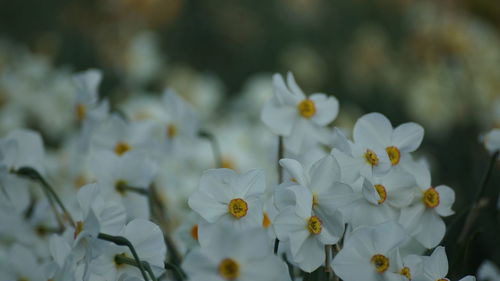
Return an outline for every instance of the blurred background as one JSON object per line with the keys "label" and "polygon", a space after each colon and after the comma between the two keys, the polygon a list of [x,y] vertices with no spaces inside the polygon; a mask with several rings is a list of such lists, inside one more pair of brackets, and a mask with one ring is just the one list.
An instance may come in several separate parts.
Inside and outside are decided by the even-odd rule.
{"label": "blurred background", "polygon": [[[71,104],[72,95],[67,93],[72,73],[90,68],[100,68],[105,76],[99,92],[116,106],[132,95],[159,95],[165,87],[172,87],[196,106],[202,116],[215,115],[222,119],[235,107],[256,112],[250,113],[257,117],[261,108],[245,103],[250,98],[260,105],[270,96],[272,73],[292,71],[305,92],[322,92],[336,96],[340,102],[340,115],[334,124],[349,129],[361,114],[377,111],[386,115],[395,125],[410,121],[421,123],[427,132],[419,153],[427,158],[432,167],[434,184],[447,184],[456,190],[455,216],[448,218],[449,231],[444,242],[450,257],[450,277],[455,277],[476,272],[479,265],[487,259],[500,264],[500,226],[497,206],[493,204],[481,213],[473,235],[465,245],[457,245],[456,241],[464,223],[464,213],[468,210],[487,170],[489,157],[480,140],[480,136],[494,127],[500,127],[500,1],[484,0],[459,0],[423,1],[401,0],[284,0],[252,1],[217,0],[207,1],[185,0],[36,0],[10,1],[0,0],[0,135],[15,127],[28,127],[41,130],[47,145],[54,148],[59,146],[68,121],[46,113],[54,110],[53,103]],[[500,175],[498,164],[485,192],[495,203],[500,187]],[[42,94],[52,96],[47,101]]]}

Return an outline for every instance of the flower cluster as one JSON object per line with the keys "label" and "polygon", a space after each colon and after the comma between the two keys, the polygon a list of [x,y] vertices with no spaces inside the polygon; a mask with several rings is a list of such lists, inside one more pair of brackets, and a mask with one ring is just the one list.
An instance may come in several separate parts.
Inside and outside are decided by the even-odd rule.
{"label": "flower cluster", "polygon": [[[361,116],[354,125],[351,140],[346,135],[346,130],[331,126],[339,111],[339,103],[335,97],[320,93],[305,95],[290,72],[285,79],[279,73],[273,76],[273,96],[263,107],[260,118],[274,135],[242,134],[249,147],[261,139],[276,146],[257,159],[262,159],[261,169],[242,170],[221,153],[219,128],[204,124],[191,104],[170,89],[151,99],[134,99],[117,108],[98,94],[102,73],[94,69],[73,75],[74,103],[66,109],[74,129],[57,153],[45,145],[39,132],[26,129],[14,129],[0,140],[0,280],[50,280],[54,281],[91,280],[293,280],[322,268],[329,275],[346,281],[367,280],[391,280],[444,281],[448,272],[448,262],[444,247],[439,246],[447,229],[442,217],[453,216],[454,190],[448,186],[432,184],[430,169],[425,161],[415,160],[413,154],[422,144],[424,128],[416,123],[405,123],[394,127],[382,113],[371,113]],[[487,148],[494,153],[499,150],[497,130],[484,137]],[[461,280],[476,280],[471,275]]]}

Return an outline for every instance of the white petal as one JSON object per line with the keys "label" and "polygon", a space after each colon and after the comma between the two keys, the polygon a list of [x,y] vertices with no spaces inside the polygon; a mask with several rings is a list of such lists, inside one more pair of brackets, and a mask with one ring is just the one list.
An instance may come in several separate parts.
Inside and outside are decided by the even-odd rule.
{"label": "white petal", "polygon": [[261,118],[262,122],[268,126],[274,134],[282,136],[289,136],[295,123],[298,116],[297,113],[297,109],[293,107],[284,105],[279,105],[275,98],[272,98],[269,102],[265,104],[261,113]]}
{"label": "white petal", "polygon": [[220,217],[228,212],[226,204],[221,203],[217,201],[211,196],[201,191],[197,191],[190,196],[188,201],[188,205],[201,216],[207,221],[212,223],[218,220]]}
{"label": "white petal", "polygon": [[405,123],[395,128],[392,137],[392,144],[397,147],[400,151],[405,152],[412,152],[416,150],[420,145],[423,139],[424,131],[423,127],[416,123],[410,122],[409,123]]}
{"label": "white petal", "polygon": [[422,216],[421,223],[423,227],[419,233],[415,237],[421,244],[427,248],[432,248],[439,244],[444,236],[446,229],[446,227],[443,221],[434,211],[430,210],[426,210]]}
{"label": "white petal", "polygon": [[294,75],[290,72],[288,72],[287,75],[287,79],[288,87],[290,88],[291,92],[294,96],[299,97],[302,99],[306,98],[305,97],[305,95],[301,89],[297,84],[295,80]]}
{"label": "white petal", "polygon": [[295,236],[290,237],[290,241],[294,260],[298,263],[301,269],[306,272],[311,272],[315,270],[323,264],[325,260],[325,256],[324,245],[313,235],[309,235],[301,244],[299,240],[295,240]]}
{"label": "white petal", "polygon": [[312,166],[310,170],[311,182],[310,187],[313,192],[321,192],[327,189],[331,186],[333,182],[337,182],[341,180],[340,175],[340,166],[332,155],[328,155],[321,159]]}
{"label": "white petal", "polygon": [[279,240],[288,240],[290,234],[298,232],[305,229],[304,218],[297,216],[295,212],[294,207],[289,207],[289,208],[278,214],[275,218],[273,222],[273,226],[276,234]]}
{"label": "white petal", "polygon": [[227,204],[230,200],[235,198],[231,186],[233,186],[238,176],[234,170],[222,168],[220,169],[211,169],[207,170],[202,174],[199,185],[199,190],[211,195],[216,200],[221,203]]}
{"label": "white petal", "polygon": [[357,144],[361,144],[366,147],[381,147],[385,148],[390,142],[392,134],[392,126],[389,120],[383,115],[379,113],[370,113],[364,115],[358,119],[354,126],[353,132],[353,136],[354,140]]}
{"label": "white petal", "polygon": [[305,173],[303,166],[296,160],[294,159],[289,159],[285,158],[285,159],[278,160],[280,164],[295,181],[299,184],[303,186],[307,186],[309,185],[309,181],[306,176]]}
{"label": "white petal", "polygon": [[260,169],[256,169],[248,171],[244,174],[240,175],[237,179],[235,183],[234,190],[235,196],[238,198],[245,198],[251,196],[256,196],[261,194],[265,192],[266,187],[264,170]]}
{"label": "white petal", "polygon": [[424,269],[427,274],[435,280],[440,278],[444,278],[448,273],[448,260],[446,255],[445,248],[441,246],[437,246],[434,250],[430,257],[426,261],[424,265]]}
{"label": "white petal", "polygon": [[375,250],[380,253],[387,254],[396,247],[403,243],[407,239],[407,235],[405,230],[397,223],[393,221],[390,221],[385,223],[375,226],[373,234],[373,238],[375,242]]}
{"label": "white petal", "polygon": [[435,209],[437,213],[441,216],[445,217],[454,214],[454,212],[451,208],[455,200],[455,195],[454,190],[449,187],[445,185],[440,185],[436,187],[436,190],[439,194],[439,204]]}
{"label": "white petal", "polygon": [[320,93],[315,93],[310,96],[310,98],[313,102],[316,110],[315,114],[310,119],[315,123],[320,126],[325,126],[332,122],[337,117],[339,105],[338,100],[332,96],[328,97],[324,94]]}

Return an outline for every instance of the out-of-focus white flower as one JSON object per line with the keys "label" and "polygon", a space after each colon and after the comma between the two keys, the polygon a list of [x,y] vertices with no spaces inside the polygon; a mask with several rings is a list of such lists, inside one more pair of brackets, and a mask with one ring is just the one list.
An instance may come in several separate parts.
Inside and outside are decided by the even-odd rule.
{"label": "out-of-focus white flower", "polygon": [[129,123],[116,115],[112,115],[109,119],[105,121],[97,128],[92,137],[91,145],[92,151],[97,152],[105,150],[109,151],[113,151],[116,155],[121,156],[126,153],[133,150],[138,151],[152,157],[159,157],[155,144],[150,138],[153,127],[153,124],[149,122],[133,122]]}
{"label": "out-of-focus white flower", "polygon": [[282,76],[278,74],[273,75],[274,94],[271,100],[265,104],[261,114],[262,121],[276,134],[285,137],[285,147],[294,153],[298,153],[305,143],[316,143],[322,138],[320,130],[335,119],[338,113],[338,100],[334,97],[328,97],[322,93],[314,93],[308,98],[303,92],[296,83],[292,74],[288,73],[287,79],[288,87],[285,83]]}
{"label": "out-of-focus white flower", "polygon": [[[198,121],[194,109],[173,91],[167,88],[164,93],[162,98],[163,104],[166,110],[166,117],[161,125],[161,129],[163,132],[162,137],[168,145],[168,150],[172,153],[184,151],[198,134]],[[182,144],[186,145],[185,149],[181,149]]]}
{"label": "out-of-focus white flower", "polygon": [[40,281],[44,281],[44,273],[40,264],[38,263],[37,258],[28,248],[19,244],[15,244],[10,247],[7,255],[2,258],[2,262],[0,265],[0,270],[1,274],[0,279],[2,281],[21,280]]}
{"label": "out-of-focus white flower", "polygon": [[477,276],[478,280],[483,281],[489,280],[490,281],[500,281],[500,271],[498,267],[492,262],[488,260],[486,260],[480,265],[478,269]]}
{"label": "out-of-focus white flower", "polygon": [[102,192],[111,198],[122,203],[126,210],[128,219],[139,218],[149,219],[149,206],[147,197],[142,194],[128,190],[127,188],[137,189],[147,191],[158,170],[157,165],[142,154],[134,151],[129,152],[122,156],[118,156],[114,153],[109,151],[102,151],[91,156],[91,170],[103,188]]}
{"label": "out-of-focus white flower", "polygon": [[76,119],[80,121],[85,119],[88,110],[96,105],[98,101],[98,87],[100,83],[102,78],[102,74],[100,70],[94,69],[89,69],[89,70],[79,73],[73,76],[73,82],[76,89],[75,110],[75,115]]}
{"label": "out-of-focus white flower", "polygon": [[406,233],[402,227],[394,222],[387,222],[379,225],[359,228],[350,235],[344,244],[343,248],[335,257],[332,262],[333,271],[343,280],[347,281],[364,280],[368,281],[383,280],[406,280],[402,274],[392,272],[389,268],[391,263],[390,256],[407,237]]}
{"label": "out-of-focus white flower", "polygon": [[16,170],[24,166],[30,167],[37,170],[40,174],[44,173],[43,165],[44,155],[45,154],[43,141],[39,133],[35,131],[22,129],[19,129],[12,131],[5,137],[0,140],[0,165],[5,165],[8,170]]}
{"label": "out-of-focus white flower", "polygon": [[220,228],[222,223],[228,222],[232,225],[234,229],[248,229],[261,226],[263,217],[262,205],[259,198],[264,194],[266,187],[264,174],[262,170],[252,170],[242,174],[238,174],[233,170],[221,168],[222,169],[212,169],[205,171],[200,180],[199,189],[189,197],[188,204],[195,211],[204,219],[199,223],[198,233],[198,237],[201,244],[205,245],[210,242],[216,229]]}
{"label": "out-of-focus white flower", "polygon": [[290,279],[286,264],[279,257],[272,254],[270,250],[271,246],[266,233],[262,228],[258,228],[249,230],[236,230],[230,225],[225,224],[215,232],[217,232],[212,243],[193,249],[186,257],[182,265],[182,267],[192,281],[206,281],[204,280],[217,281],[235,280],[248,281],[259,280],[266,281],[289,281]]}
{"label": "out-of-focus white flower", "polygon": [[492,154],[500,150],[500,129],[493,129],[490,131],[485,135],[484,136],[482,140],[487,150]]}
{"label": "out-of-focus white flower", "polygon": [[[148,262],[152,268],[155,275],[158,276],[164,272],[164,262],[167,251],[162,232],[158,226],[149,221],[141,219],[135,219],[128,223],[122,230],[119,235],[124,237],[129,240],[134,247],[141,261]],[[115,245],[110,243],[102,249],[102,254],[94,260],[91,265],[93,273],[102,277],[106,280],[118,280],[123,274],[127,274],[133,276],[141,277],[141,273],[137,267],[116,262],[116,256],[120,256],[133,259],[133,256],[128,247]]]}
{"label": "out-of-focus white flower", "polygon": [[435,247],[443,238],[446,230],[446,226],[441,217],[446,217],[455,214],[451,207],[455,200],[455,194],[452,188],[445,185],[440,185],[436,187],[431,186],[431,180],[430,173],[427,167],[419,163],[415,163],[413,170],[417,184],[420,190],[416,195],[413,203],[408,207],[401,210],[399,221],[409,233],[413,237],[424,246],[427,248]]}

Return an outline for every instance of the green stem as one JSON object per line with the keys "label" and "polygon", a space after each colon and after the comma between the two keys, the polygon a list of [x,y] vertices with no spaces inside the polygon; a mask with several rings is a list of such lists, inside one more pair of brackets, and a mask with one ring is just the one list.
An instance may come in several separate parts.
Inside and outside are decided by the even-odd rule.
{"label": "green stem", "polygon": [[[138,263],[133,259],[129,258],[125,256],[120,255],[116,255],[114,259],[117,264],[125,264],[133,266],[139,268]],[[142,265],[146,270],[150,277],[153,281],[157,281],[157,280],[148,262],[144,261],[141,261]]]}
{"label": "green stem", "polygon": [[102,233],[99,233],[98,236],[99,239],[107,241],[112,242],[117,245],[122,246],[127,246],[131,252],[143,277],[145,281],[146,281],[150,280],[148,279],[143,266],[135,249],[132,244],[129,240],[122,236],[114,236]]}
{"label": "green stem", "polygon": [[171,263],[169,263],[165,262],[164,265],[165,269],[173,271],[174,275],[176,275],[177,279],[182,280],[184,280],[186,276],[184,272],[177,266]]}
{"label": "green stem", "polygon": [[32,180],[38,181],[42,186],[44,188],[46,196],[47,196],[50,203],[50,196],[56,202],[64,213],[66,217],[69,221],[72,226],[75,227],[75,223],[70,214],[50,184],[40,175],[38,171],[30,167],[22,167],[13,172],[20,176],[26,177]]}
{"label": "green stem", "polygon": [[[279,161],[283,158],[284,154],[284,149],[283,138],[284,137],[280,136],[278,138],[278,153],[277,158],[278,158],[276,163],[277,163],[278,183],[279,185],[283,180],[283,170],[279,163]],[[274,254],[276,255],[278,251],[279,246],[279,242],[280,242],[278,238],[276,238],[274,244]]]}
{"label": "green stem", "polygon": [[220,146],[216,138],[212,133],[205,131],[199,131],[198,135],[203,138],[205,138],[210,142],[214,156],[215,163],[215,167],[219,167],[218,168],[222,167],[222,156]]}

